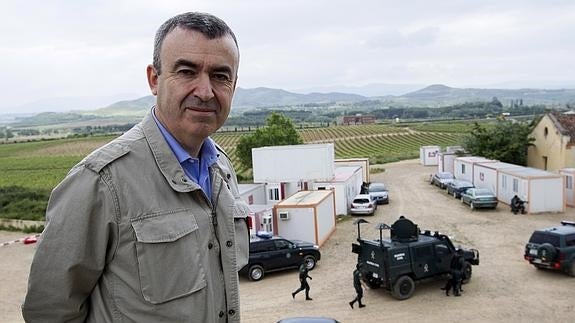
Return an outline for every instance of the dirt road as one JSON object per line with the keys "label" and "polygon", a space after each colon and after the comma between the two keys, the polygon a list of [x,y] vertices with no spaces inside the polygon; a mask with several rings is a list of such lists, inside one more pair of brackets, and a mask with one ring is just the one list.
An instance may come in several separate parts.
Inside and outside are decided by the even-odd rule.
{"label": "dirt road", "polygon": [[[430,185],[425,181],[436,168],[420,166],[417,160],[382,165],[387,171],[372,175],[372,181],[383,181],[390,186],[390,204],[379,207],[375,216],[366,218],[370,223],[362,227],[362,236],[375,238],[379,234],[374,225],[381,222],[390,224],[403,214],[419,225],[420,229],[438,230],[451,236],[456,245],[477,248],[480,252],[481,264],[473,267],[473,279],[464,288],[462,297],[446,297],[440,289],[444,281],[431,281],[418,285],[412,298],[399,302],[382,289],[364,291],[365,308],[352,310],[347,303],[355,296],[352,284],[352,273],[356,260],[350,246],[356,237],[356,229],[351,220],[340,222],[334,234],[322,248],[322,259],[315,270],[309,273],[314,279],[310,282],[313,301],[306,301],[301,293],[293,300],[290,293],[299,286],[297,271],[269,274],[262,281],[253,282],[241,277],[242,322],[275,322],[282,318],[296,316],[326,316],[335,318],[342,322],[470,322],[574,322],[575,279],[559,273],[537,270],[523,261],[523,248],[533,229],[555,225],[562,219],[575,220],[575,209],[569,208],[562,214],[513,215],[507,206],[500,204],[495,211],[473,211],[438,188]],[[28,269],[33,253],[33,247],[20,244],[0,248],[0,322],[22,322],[18,306],[24,298]],[[0,232],[0,242],[21,237],[14,234]]]}

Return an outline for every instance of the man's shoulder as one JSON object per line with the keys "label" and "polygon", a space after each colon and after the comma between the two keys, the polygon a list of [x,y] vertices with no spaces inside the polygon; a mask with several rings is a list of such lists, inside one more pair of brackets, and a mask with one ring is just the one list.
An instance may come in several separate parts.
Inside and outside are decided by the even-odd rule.
{"label": "man's shoulder", "polygon": [[130,153],[141,139],[144,139],[143,135],[139,135],[132,129],[123,135],[113,140],[107,144],[99,148],[94,151],[84,159],[83,164],[88,168],[96,172],[100,172],[103,168],[124,156]]}

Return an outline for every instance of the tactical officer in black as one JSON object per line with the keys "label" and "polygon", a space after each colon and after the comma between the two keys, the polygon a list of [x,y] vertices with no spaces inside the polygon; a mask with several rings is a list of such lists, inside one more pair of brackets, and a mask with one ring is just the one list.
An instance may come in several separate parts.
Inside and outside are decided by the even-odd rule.
{"label": "tactical officer in black", "polygon": [[355,298],[350,302],[349,303],[349,304],[353,310],[353,306],[356,301],[358,302],[360,308],[366,307],[364,306],[366,305],[362,304],[361,300],[363,296],[363,291],[361,283],[361,277],[362,275],[360,271],[362,264],[357,264],[356,268],[353,272],[353,283],[355,290],[357,294]]}
{"label": "tactical officer in black", "polygon": [[305,289],[306,299],[307,300],[313,300],[311,299],[313,298],[309,297],[309,293],[310,287],[307,281],[307,277],[311,280],[313,278],[308,275],[308,269],[305,263],[305,262],[301,264],[299,268],[299,272],[300,288],[293,292],[292,291],[292,296],[295,300],[295,295],[301,291]]}
{"label": "tactical officer in black", "polygon": [[446,286],[442,289],[444,289],[447,296],[449,296],[449,289],[452,288],[455,296],[460,296],[462,282],[464,278],[463,276],[464,274],[465,260],[460,250],[457,250],[454,255],[451,261],[450,267],[451,271],[451,278],[447,281]]}

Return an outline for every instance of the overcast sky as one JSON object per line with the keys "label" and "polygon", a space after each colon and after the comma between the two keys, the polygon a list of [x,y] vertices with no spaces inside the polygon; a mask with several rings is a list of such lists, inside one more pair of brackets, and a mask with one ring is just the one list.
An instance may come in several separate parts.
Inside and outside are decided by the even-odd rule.
{"label": "overcast sky", "polygon": [[204,1],[188,0],[102,0],[36,0],[18,1],[2,1],[2,18],[0,22],[0,113],[36,109],[29,103],[54,98],[83,97],[113,102],[119,99],[133,99],[149,94],[145,73],[146,66],[151,62],[153,38],[157,27],[171,16],[186,11],[201,11],[213,13],[226,21],[235,32],[239,42],[241,57],[238,86],[245,88],[268,87],[300,92],[312,89],[328,89],[345,86],[364,86],[370,84],[415,84],[420,85],[443,84],[454,87],[518,88],[522,87],[575,88],[575,0],[522,1],[518,0],[460,1],[425,0],[417,1],[358,0],[354,1],[326,0],[208,0]]}

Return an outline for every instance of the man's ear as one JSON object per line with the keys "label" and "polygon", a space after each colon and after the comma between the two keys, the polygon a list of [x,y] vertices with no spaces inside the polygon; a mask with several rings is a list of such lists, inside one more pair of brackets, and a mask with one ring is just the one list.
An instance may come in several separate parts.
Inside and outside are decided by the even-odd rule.
{"label": "man's ear", "polygon": [[156,69],[152,66],[154,65],[148,65],[146,70],[148,82],[151,91],[154,96],[157,95],[158,77],[158,75]]}

